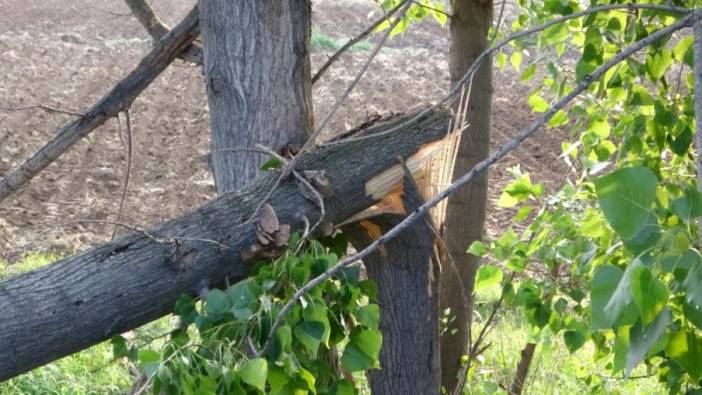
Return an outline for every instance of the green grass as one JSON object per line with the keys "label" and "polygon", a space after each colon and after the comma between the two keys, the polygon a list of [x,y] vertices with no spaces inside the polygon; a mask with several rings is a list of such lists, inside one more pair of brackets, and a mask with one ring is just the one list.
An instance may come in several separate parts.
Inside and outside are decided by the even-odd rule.
{"label": "green grass", "polygon": [[[337,39],[333,38],[323,33],[317,28],[313,28],[311,38],[312,49],[316,50],[337,51],[348,42],[349,38]],[[368,41],[362,40],[350,48],[352,50],[363,51],[367,51],[372,48],[372,44]]]}
{"label": "green grass", "polygon": [[[0,395],[33,394],[41,395],[60,394],[72,395],[95,394],[116,394],[125,393],[132,383],[132,379],[128,372],[128,366],[124,361],[113,361],[112,347],[109,342],[104,342],[83,351],[64,358],[0,384]],[[38,268],[59,259],[59,255],[29,254],[20,262],[10,265],[0,260],[0,280]],[[155,337],[167,331],[170,325],[167,317],[144,326],[136,331],[136,339],[143,339]]]}
{"label": "green grass", "polygon": [[[594,361],[594,350],[590,342],[571,356],[560,336],[551,337],[552,342],[548,345],[548,336],[541,336],[542,341],[538,344],[532,361],[523,394],[545,395],[558,394],[662,394],[666,393],[655,377],[625,380],[620,377],[613,378],[604,366],[605,361]],[[497,324],[487,337],[485,343],[490,345],[475,368],[470,372],[465,394],[507,394],[506,389],[511,385],[522,350],[531,337],[521,312],[515,309],[508,308],[501,310]],[[483,319],[487,319],[498,294],[478,297],[477,306],[477,318],[472,330],[477,334],[482,328]],[[645,368],[640,366],[632,372],[632,376],[647,376]],[[590,376],[590,385],[587,381]]]}

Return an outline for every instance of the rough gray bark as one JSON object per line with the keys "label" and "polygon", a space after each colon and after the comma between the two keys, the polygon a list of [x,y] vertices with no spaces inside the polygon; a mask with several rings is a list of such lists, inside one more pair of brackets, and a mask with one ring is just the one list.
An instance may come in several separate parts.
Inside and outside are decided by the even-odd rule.
{"label": "rough gray bark", "polygon": [[[189,214],[156,227],[148,232],[159,239],[181,239],[177,241],[158,242],[141,233],[107,243],[35,271],[0,282],[0,381],[4,380],[107,339],[113,335],[133,329],[171,312],[177,297],[183,293],[195,294],[204,287],[223,285],[225,276],[234,282],[246,276],[247,268],[240,258],[241,251],[253,244],[255,240],[253,224],[242,225],[254,212],[255,208],[277,178],[277,174],[271,173],[263,176],[240,192],[224,194],[214,201]],[[325,200],[326,220],[337,224],[376,202],[366,191],[366,181],[397,163],[397,157],[409,158],[423,145],[443,137],[448,126],[449,117],[446,112],[434,112],[413,126],[398,132],[348,143],[322,147],[302,160],[299,168],[324,170],[334,189],[334,195]],[[319,211],[315,203],[302,196],[292,179],[282,183],[269,200],[282,224],[291,224],[295,230],[301,228],[304,214],[312,223],[319,217]],[[215,243],[192,239],[209,239],[228,246],[225,250]],[[389,128],[381,125],[373,128],[378,131]],[[80,323],[79,330],[71,323]]]}
{"label": "rough gray bark", "polygon": [[[472,304],[475,275],[480,260],[465,251],[473,241],[482,239],[487,197],[487,171],[448,199],[443,232],[447,246],[461,278],[452,275],[455,271],[447,270],[441,280],[441,311],[450,308],[455,320],[457,332],[446,331],[441,340],[442,385],[450,392],[458,382],[456,376],[460,368],[460,358],[468,352],[472,315]],[[451,22],[450,74],[452,87],[464,76],[470,66],[487,47],[489,30],[493,19],[493,0],[454,0]],[[488,56],[473,77],[467,112],[468,128],[463,132],[454,167],[454,177],[459,177],[489,156],[491,127],[492,79],[492,59]]]}
{"label": "rough gray bark", "polygon": [[[424,221],[420,220],[412,224],[400,235],[385,245],[383,250],[375,252],[363,260],[369,276],[378,285],[378,302],[381,309],[380,329],[383,335],[383,342],[379,357],[381,369],[372,369],[368,374],[371,392],[377,395],[412,394],[427,395],[440,393],[441,377],[439,345],[439,322],[438,297],[439,271],[434,249],[435,231],[427,215]],[[406,211],[411,212],[421,205],[422,201],[412,179],[406,175],[402,200]],[[360,250],[372,242],[373,238],[363,226],[357,223],[346,228],[355,247]],[[383,215],[366,222],[378,226],[383,234],[399,223],[403,218],[395,215]]]}
{"label": "rough gray bark", "polygon": [[199,28],[197,9],[193,9],[184,20],[159,42],[128,75],[117,84],[109,93],[77,119],[66,124],[53,136],[51,140],[20,165],[0,180],[0,201],[19,189],[43,169],[64,153],[77,142],[101,125],[108,119],[129,108],[133,101],[184,49],[188,48],[198,34]]}
{"label": "rough gray bark", "polygon": [[311,5],[309,0],[200,0],[199,5],[205,51],[206,86],[211,117],[212,143],[211,165],[219,193],[241,188],[258,173],[261,164],[266,158],[251,152],[222,152],[217,150],[260,144],[276,151],[299,148],[313,130],[313,116],[311,95],[309,45],[311,30]]}

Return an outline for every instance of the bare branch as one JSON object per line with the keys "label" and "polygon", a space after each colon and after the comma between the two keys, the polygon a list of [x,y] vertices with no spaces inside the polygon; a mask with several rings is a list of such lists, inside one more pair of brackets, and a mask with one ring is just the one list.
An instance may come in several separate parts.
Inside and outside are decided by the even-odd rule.
{"label": "bare branch", "polygon": [[333,63],[338,60],[339,57],[353,46],[367,37],[379,26],[395,14],[400,8],[406,4],[409,0],[404,0],[386,13],[379,19],[365,30],[355,37],[351,39],[332,55],[320,68],[312,78],[312,84],[315,84]]}
{"label": "bare branch", "polygon": [[125,2],[128,6],[133,14],[151,36],[156,43],[171,30],[155,13],[152,7],[144,0],[125,0]]}
{"label": "bare branch", "polygon": [[76,116],[82,118],[85,116],[85,115],[76,111],[66,110],[46,105],[41,104],[37,105],[18,107],[0,107],[0,111],[17,111],[36,110],[36,109],[54,113],[58,113]]}
{"label": "bare branch", "polygon": [[702,16],[702,9],[666,27],[661,29],[626,48],[594,71],[574,88],[571,92],[553,105],[543,114],[512,140],[503,145],[489,157],[479,163],[444,190],[412,212],[396,226],[370,244],[364,249],[344,259],[297,290],[280,311],[269,333],[269,338],[274,334],[292,308],[304,294],[328,279],[342,269],[353,263],[363,259],[397,236],[415,221],[421,218],[433,207],[473,179],[492,165],[520,146],[522,142],[531,136],[550,120],[555,114],[588,88],[595,81],[601,77],[610,69],[636,52],[659,40],[665,36],[683,28],[688,27]]}
{"label": "bare branch", "polygon": [[[153,39],[154,43],[158,43],[164,36],[170,32],[170,28],[158,17],[151,6],[144,0],[125,0],[132,13],[142,25]],[[192,45],[179,55],[183,60],[200,65],[203,63],[203,51],[201,46],[197,43],[193,41]]]}
{"label": "bare branch", "polygon": [[[121,223],[126,199],[128,191],[132,168],[133,139],[129,109],[125,111],[126,134],[123,139],[125,146],[126,155],[125,162],[125,171],[124,186],[120,201],[119,209],[116,221]],[[121,123],[119,119],[119,115],[117,115],[117,121],[119,125],[119,131],[121,137],[122,131]],[[112,235],[112,239],[115,238],[117,231],[117,226],[115,226]]]}
{"label": "bare branch", "polygon": [[80,140],[106,121],[128,108],[136,97],[185,49],[191,44],[199,32],[198,8],[194,8],[183,21],[159,42],[142,60],[139,64],[106,95],[97,103],[86,111],[82,117],[67,124],[57,131],[50,141],[42,147],[24,162],[0,180],[0,201],[19,189],[26,183]]}

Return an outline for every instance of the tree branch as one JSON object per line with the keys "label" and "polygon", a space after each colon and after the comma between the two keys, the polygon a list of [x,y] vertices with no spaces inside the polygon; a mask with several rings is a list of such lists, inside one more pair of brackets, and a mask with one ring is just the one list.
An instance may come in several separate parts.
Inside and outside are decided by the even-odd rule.
{"label": "tree branch", "polygon": [[116,86],[96,104],[84,112],[81,117],[65,125],[55,133],[52,139],[25,161],[0,180],[0,201],[19,189],[26,183],[80,140],[106,121],[128,108],[136,97],[186,48],[191,44],[199,32],[199,22],[197,8],[194,8],[183,21],[161,40],[125,78],[118,82]]}
{"label": "tree branch", "polygon": [[338,50],[323,64],[312,78],[312,84],[316,83],[332,64],[344,53],[356,44],[367,37],[379,26],[387,20],[399,10],[404,5],[411,0],[403,0],[392,9],[387,12],[379,19],[365,30],[355,37],[351,39]]}
{"label": "tree branch", "polygon": [[[158,43],[164,36],[170,32],[170,28],[158,17],[151,6],[144,0],[125,0],[132,13],[142,25],[153,39],[154,43]],[[203,62],[203,50],[200,44],[194,42],[178,56],[184,60],[201,66]]]}

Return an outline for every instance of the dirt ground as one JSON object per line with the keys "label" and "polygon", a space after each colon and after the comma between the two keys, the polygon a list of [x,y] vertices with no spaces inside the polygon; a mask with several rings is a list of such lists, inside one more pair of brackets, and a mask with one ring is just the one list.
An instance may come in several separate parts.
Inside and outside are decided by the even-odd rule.
{"label": "dirt ground", "polygon": [[[122,2],[107,0],[0,0],[0,107],[18,107],[42,104],[76,112],[93,104],[138,62],[151,46],[150,39]],[[131,111],[135,149],[132,175],[123,221],[141,228],[175,217],[204,203],[216,196],[213,181],[203,157],[208,151],[208,109],[200,69],[178,61],[136,100]],[[114,220],[117,214],[125,170],[125,150],[116,119],[104,124],[44,171],[22,191],[0,203],[0,257],[12,262],[28,251],[73,252],[110,239],[113,227],[93,224],[60,225],[83,219]],[[448,29],[429,19],[402,36],[393,38],[338,114],[328,130],[336,133],[351,128],[376,113],[400,112],[444,95],[448,85]],[[509,225],[510,213],[494,206],[502,187],[510,180],[506,169],[518,163],[538,181],[560,180],[564,166],[558,158],[561,137],[545,131],[491,170],[488,232],[495,233]],[[0,112],[0,178],[44,143],[71,116],[37,110]],[[526,126],[532,117],[526,99],[530,87],[520,85],[511,74],[496,73],[493,112],[493,146],[498,146]],[[341,39],[353,37],[379,15],[375,3],[365,0],[314,0],[314,26],[324,34]],[[314,103],[317,120],[323,117],[365,60],[368,52],[356,51],[346,55],[314,87]],[[154,8],[172,26],[192,7],[193,0],[154,0]],[[314,71],[332,53],[317,49],[312,57]]]}

